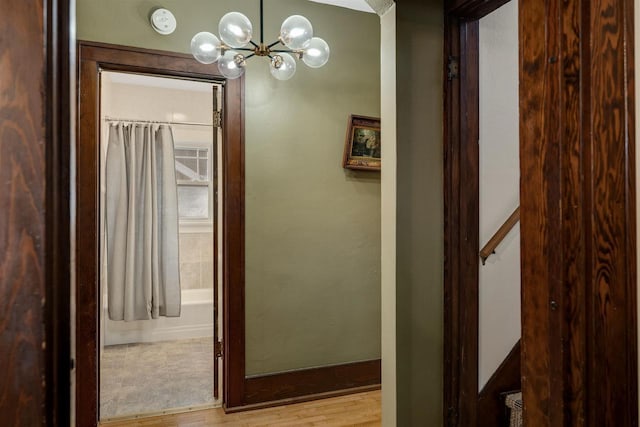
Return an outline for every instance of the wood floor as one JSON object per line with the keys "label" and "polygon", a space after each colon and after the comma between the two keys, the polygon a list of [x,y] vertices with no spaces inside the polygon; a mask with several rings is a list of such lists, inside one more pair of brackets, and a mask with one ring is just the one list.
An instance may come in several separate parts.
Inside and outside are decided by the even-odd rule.
{"label": "wood floor", "polygon": [[120,421],[101,423],[105,427],[184,427],[221,426],[253,427],[270,426],[294,426],[298,427],[309,426],[335,427],[344,426],[381,426],[381,391],[374,391],[278,407],[231,414],[224,414],[223,409],[214,409],[126,421]]}

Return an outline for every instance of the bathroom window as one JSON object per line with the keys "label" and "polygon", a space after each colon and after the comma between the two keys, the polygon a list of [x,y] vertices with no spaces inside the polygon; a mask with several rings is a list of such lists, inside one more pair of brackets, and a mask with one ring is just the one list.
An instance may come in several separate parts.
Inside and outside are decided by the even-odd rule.
{"label": "bathroom window", "polygon": [[178,200],[178,212],[181,225],[198,224],[212,224],[213,205],[212,201],[213,197],[212,164],[211,148],[209,144],[177,143],[175,151],[176,173]]}

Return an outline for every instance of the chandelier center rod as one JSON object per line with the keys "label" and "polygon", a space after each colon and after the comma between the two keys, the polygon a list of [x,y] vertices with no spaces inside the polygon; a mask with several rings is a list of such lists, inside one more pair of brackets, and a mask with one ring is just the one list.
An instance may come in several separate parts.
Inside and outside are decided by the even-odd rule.
{"label": "chandelier center rod", "polygon": [[260,0],[260,45],[264,47],[264,27],[263,8],[263,0]]}

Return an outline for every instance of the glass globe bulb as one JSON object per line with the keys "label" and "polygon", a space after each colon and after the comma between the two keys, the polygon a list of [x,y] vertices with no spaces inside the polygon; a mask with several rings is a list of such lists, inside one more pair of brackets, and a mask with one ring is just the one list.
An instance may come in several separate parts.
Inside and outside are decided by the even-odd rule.
{"label": "glass globe bulb", "polygon": [[221,50],[220,48],[221,44],[219,39],[214,34],[207,32],[200,32],[193,37],[191,41],[191,52],[196,60],[204,64],[211,64],[218,60],[221,55]]}
{"label": "glass globe bulb", "polygon": [[244,74],[245,68],[245,60],[244,56],[233,50],[229,50],[219,59],[218,63],[218,67],[223,76],[229,79],[234,79],[238,78]]}
{"label": "glass globe bulb", "polygon": [[246,46],[251,41],[252,35],[252,25],[249,19],[244,14],[237,12],[231,12],[224,15],[219,22],[219,31],[222,42],[226,45],[233,48],[240,48]]}
{"label": "glass globe bulb", "polygon": [[330,55],[330,49],[328,44],[322,39],[314,36],[305,46],[302,55],[303,62],[308,66],[312,68],[318,68],[324,66],[328,62]]}
{"label": "glass globe bulb", "polygon": [[283,23],[281,27],[280,38],[281,42],[290,49],[297,50],[302,49],[307,42],[313,37],[313,29],[309,20],[302,16],[298,15],[294,15],[287,18]]}
{"label": "glass globe bulb", "polygon": [[285,81],[290,79],[295,74],[297,65],[295,60],[291,54],[285,53],[280,53],[273,56],[270,65],[270,71],[273,77],[279,80]]}

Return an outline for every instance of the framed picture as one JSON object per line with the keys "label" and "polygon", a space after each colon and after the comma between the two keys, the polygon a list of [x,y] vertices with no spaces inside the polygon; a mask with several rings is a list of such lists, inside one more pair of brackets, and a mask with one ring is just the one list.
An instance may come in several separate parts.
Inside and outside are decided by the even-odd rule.
{"label": "framed picture", "polygon": [[343,167],[348,169],[361,170],[380,171],[381,167],[381,143],[380,118],[375,118],[355,115],[351,115],[349,119],[343,159]]}

